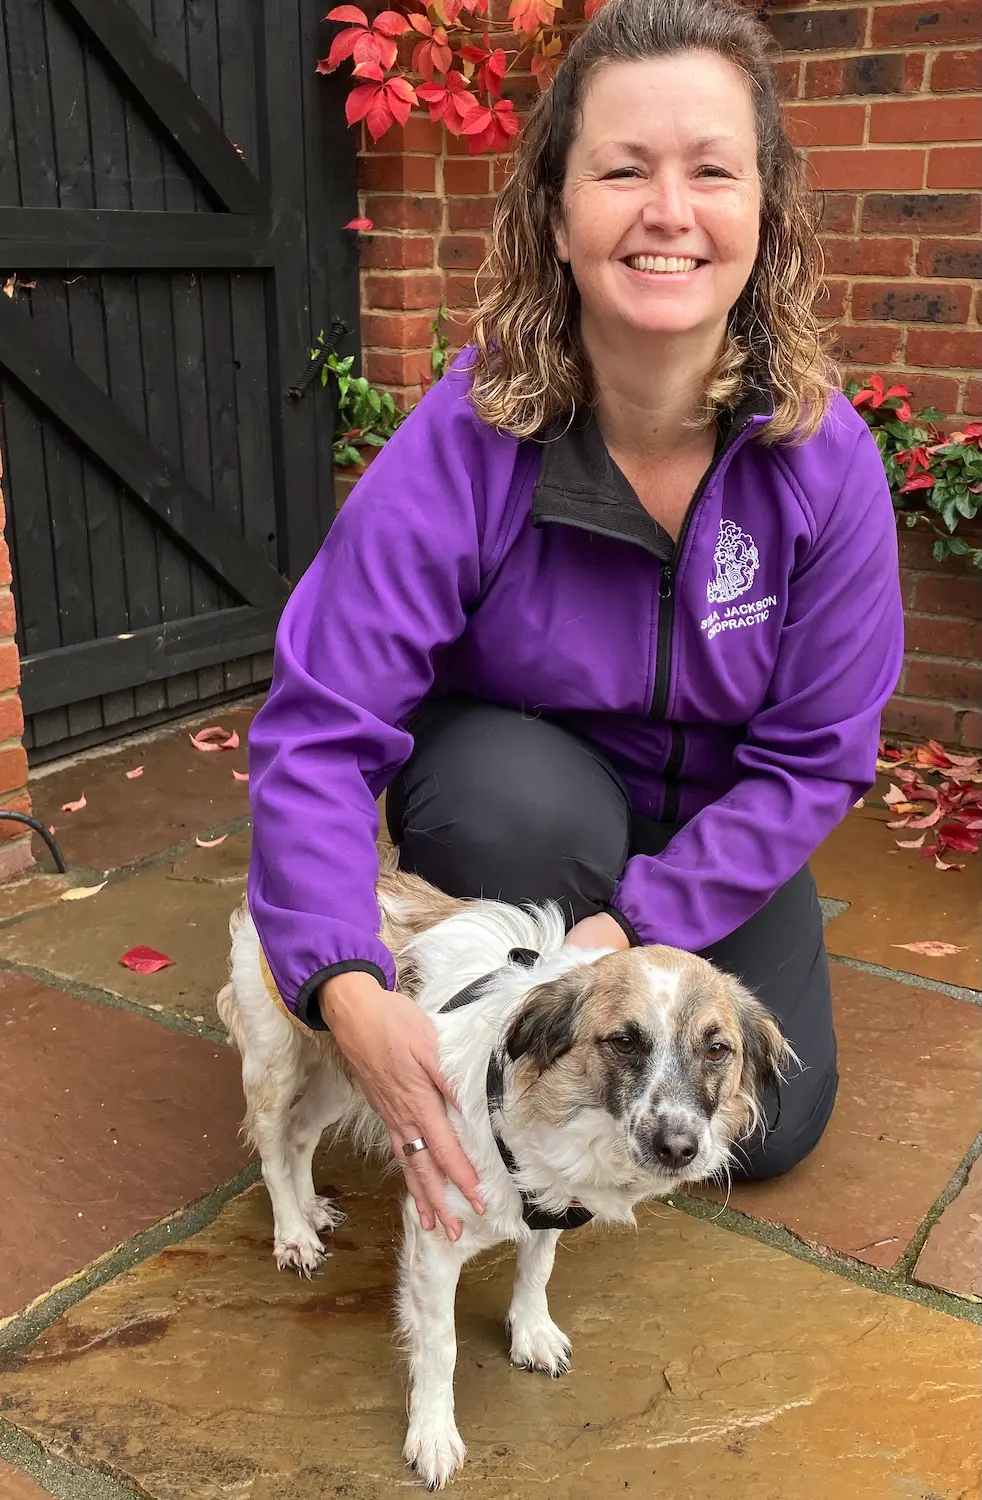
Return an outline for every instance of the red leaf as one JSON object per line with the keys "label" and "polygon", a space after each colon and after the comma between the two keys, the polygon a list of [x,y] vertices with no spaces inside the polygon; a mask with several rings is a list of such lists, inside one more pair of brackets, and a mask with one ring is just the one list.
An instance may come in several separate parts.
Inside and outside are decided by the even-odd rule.
{"label": "red leaf", "polygon": [[359,41],[366,34],[361,28],[348,28],[340,33],[334,40],[329,51],[327,58],[318,60],[316,71],[323,73],[333,72],[342,62],[353,54]]}
{"label": "red leaf", "polygon": [[969,853],[977,853],[979,849],[979,835],[959,822],[950,822],[942,825],[938,830],[937,837],[939,844],[956,852]]}
{"label": "red leaf", "polygon": [[407,19],[411,27],[424,36],[428,37],[432,35],[433,29],[432,23],[426,15],[422,13],[413,12],[408,14]]}
{"label": "red leaf", "polygon": [[898,493],[903,494],[914,491],[932,488],[935,486],[936,482],[935,476],[930,474],[922,474],[907,480]]}
{"label": "red leaf", "polygon": [[138,766],[125,773],[126,779],[136,779],[144,774],[144,766]]}
{"label": "red leaf", "polygon": [[193,746],[198,750],[204,753],[238,749],[240,742],[238,734],[235,730],[230,732],[220,726],[211,726],[201,730],[196,734],[190,734],[189,738]]}
{"label": "red leaf", "polygon": [[349,221],[342,228],[355,231],[369,231],[374,227],[372,220],[362,216],[358,216]]}
{"label": "red leaf", "polygon": [[894,944],[890,946],[925,956],[936,957],[946,957],[965,951],[965,947],[939,941],[925,940],[925,941],[903,944]]}
{"label": "red leaf", "polygon": [[349,5],[343,5],[330,10],[324,18],[326,20],[343,21],[367,28],[369,24],[367,15],[357,7]]}
{"label": "red leaf", "polygon": [[249,782],[249,772],[240,772],[233,769],[232,775],[235,781],[240,782]]}
{"label": "red leaf", "polygon": [[407,18],[394,11],[382,11],[374,20],[372,29],[388,37],[394,37],[404,34],[410,30],[410,23]]}
{"label": "red leaf", "polygon": [[159,951],[146,946],[139,945],[130,949],[122,955],[119,961],[121,965],[136,973],[145,974],[150,974],[172,965],[175,961]]}
{"label": "red leaf", "polygon": [[84,792],[77,801],[68,802],[62,805],[61,811],[72,813],[79,811],[86,807],[87,803]]}

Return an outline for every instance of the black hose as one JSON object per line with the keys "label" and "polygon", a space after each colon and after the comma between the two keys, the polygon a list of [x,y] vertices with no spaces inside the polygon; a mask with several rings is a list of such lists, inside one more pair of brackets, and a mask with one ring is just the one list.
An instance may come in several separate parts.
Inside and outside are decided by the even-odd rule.
{"label": "black hose", "polygon": [[314,353],[301,377],[296,384],[288,388],[286,394],[288,399],[295,402],[301,399],[321,368],[324,360],[335,351],[342,338],[347,332],[347,326],[341,319],[334,319],[329,334],[322,345]]}
{"label": "black hose", "polygon": [[68,866],[57,840],[48,828],[36,819],[28,815],[12,811],[0,810],[0,819],[14,821],[24,824],[38,834],[46,843],[54,861],[58,873],[65,875],[68,871]]}

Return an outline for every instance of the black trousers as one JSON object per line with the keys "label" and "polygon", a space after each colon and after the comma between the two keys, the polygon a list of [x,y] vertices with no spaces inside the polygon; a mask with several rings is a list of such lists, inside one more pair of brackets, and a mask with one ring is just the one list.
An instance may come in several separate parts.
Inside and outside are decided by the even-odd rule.
{"label": "black trousers", "polygon": [[[573,923],[609,903],[628,859],[633,854],[657,855],[677,831],[634,814],[623,782],[596,747],[557,724],[469,698],[450,698],[425,705],[412,724],[414,752],[387,792],[387,820],[393,842],[400,847],[400,866],[461,899],[484,896],[516,903],[558,900]],[[790,879],[754,917],[702,955],[742,980],[779,1020],[802,1065],[765,1105],[770,1129],[737,1149],[734,1175],[757,1180],[784,1174],[815,1147],[831,1116],[838,1080],[829,979],[819,902],[807,866]]]}

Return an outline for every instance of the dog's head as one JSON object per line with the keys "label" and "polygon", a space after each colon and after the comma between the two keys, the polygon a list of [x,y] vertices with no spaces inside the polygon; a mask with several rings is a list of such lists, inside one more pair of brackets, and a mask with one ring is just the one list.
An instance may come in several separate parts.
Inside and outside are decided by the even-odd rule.
{"label": "dog's head", "polygon": [[591,1154],[609,1157],[615,1178],[647,1185],[646,1192],[667,1191],[681,1182],[703,1180],[722,1169],[735,1143],[761,1120],[762,1099],[776,1087],[792,1055],[775,1021],[741,984],[702,959],[663,946],[610,954],[578,966],[530,991],[504,1039],[507,1055],[517,1067],[516,1117],[530,1125],[549,1124],[569,1129],[578,1116],[589,1135]]}

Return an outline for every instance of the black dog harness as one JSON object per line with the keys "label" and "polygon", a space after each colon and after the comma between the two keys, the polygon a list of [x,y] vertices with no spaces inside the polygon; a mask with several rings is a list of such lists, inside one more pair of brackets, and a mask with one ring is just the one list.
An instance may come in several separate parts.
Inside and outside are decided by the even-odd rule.
{"label": "black dog harness", "polygon": [[[555,1213],[543,1209],[534,1197],[520,1190],[523,1222],[530,1228],[536,1230],[564,1230],[582,1227],[592,1220],[593,1213],[574,1200],[563,1212]],[[489,1059],[486,1087],[488,1107],[494,1141],[502,1161],[509,1173],[514,1176],[519,1170],[518,1163],[494,1126],[494,1114],[504,1107],[504,1057],[501,1049],[494,1049]],[[496,976],[492,973],[472,982],[457,993],[441,1009],[441,1014],[460,1009],[482,998],[490,981]],[[541,955],[531,949],[515,948],[507,956],[508,963],[531,969]]]}

